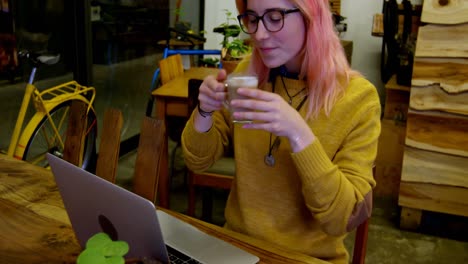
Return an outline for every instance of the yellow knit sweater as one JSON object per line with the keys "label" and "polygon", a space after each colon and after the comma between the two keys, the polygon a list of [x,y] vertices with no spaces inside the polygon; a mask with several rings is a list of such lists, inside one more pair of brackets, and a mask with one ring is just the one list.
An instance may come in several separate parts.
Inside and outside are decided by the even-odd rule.
{"label": "yellow knit sweater", "polygon": [[[293,154],[287,138],[282,138],[279,148],[273,152],[276,162],[274,167],[265,166],[264,157],[268,152],[270,141],[270,134],[264,131],[243,129],[238,124],[232,125],[227,111],[217,111],[213,116],[214,126],[207,133],[198,133],[193,127],[193,116],[186,125],[182,137],[182,142],[186,164],[191,170],[205,170],[233,144],[236,166],[236,176],[225,208],[226,228],[275,243],[289,249],[300,252],[335,263],[347,263],[349,257],[343,244],[350,219],[358,206],[375,185],[372,173],[372,166],[377,152],[377,142],[380,132],[380,103],[375,87],[362,77],[352,79],[344,96],[337,103],[328,117],[322,113],[316,118],[307,122],[316,137],[314,142],[298,153]],[[306,86],[303,81],[284,78],[285,83],[290,95],[294,95]],[[283,86],[278,76],[275,86],[275,92],[287,99]],[[304,95],[300,94],[294,98],[292,106],[296,108]],[[306,111],[305,106],[299,111],[305,117]],[[262,88],[271,91],[271,83]]]}

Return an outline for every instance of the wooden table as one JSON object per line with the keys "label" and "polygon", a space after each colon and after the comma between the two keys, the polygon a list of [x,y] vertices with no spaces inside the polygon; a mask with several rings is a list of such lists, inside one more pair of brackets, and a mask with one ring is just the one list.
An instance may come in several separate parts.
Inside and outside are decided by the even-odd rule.
{"label": "wooden table", "polygon": [[[155,110],[154,117],[159,119],[166,120],[166,116],[172,116],[187,117],[189,116],[188,109],[188,81],[193,78],[198,79],[203,79],[209,75],[216,75],[220,69],[216,68],[212,68],[194,67],[186,71],[182,77],[178,77],[171,81],[163,85],[152,92],[152,95],[155,99]],[[165,151],[163,151],[160,173],[161,173],[159,181],[159,205],[165,208],[169,208],[169,180],[167,151],[168,145],[166,136],[165,143]],[[166,128],[169,129],[166,123]]]}
{"label": "wooden table", "polygon": [[[58,190],[50,171],[22,161],[0,154],[0,263],[74,263],[81,249],[75,237]],[[288,251],[276,246],[184,215],[164,209],[161,209],[211,235],[218,237],[260,257],[260,263],[326,263],[309,256]]]}
{"label": "wooden table", "polygon": [[50,171],[22,161],[0,154],[0,263],[69,263],[74,262],[81,249],[75,237],[59,193],[52,175]]}

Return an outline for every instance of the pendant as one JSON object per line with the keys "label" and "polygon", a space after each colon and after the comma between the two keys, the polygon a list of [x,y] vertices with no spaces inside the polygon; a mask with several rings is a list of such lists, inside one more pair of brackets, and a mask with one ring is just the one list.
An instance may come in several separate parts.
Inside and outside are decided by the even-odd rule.
{"label": "pendant", "polygon": [[275,164],[275,159],[273,155],[267,155],[269,154],[265,155],[264,161],[267,166],[273,167]]}

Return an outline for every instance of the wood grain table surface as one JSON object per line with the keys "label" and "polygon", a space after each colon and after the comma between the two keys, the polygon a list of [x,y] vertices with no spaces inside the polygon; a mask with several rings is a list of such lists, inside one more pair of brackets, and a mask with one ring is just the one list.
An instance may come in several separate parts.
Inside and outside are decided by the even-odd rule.
{"label": "wood grain table surface", "polygon": [[[49,170],[0,154],[0,263],[74,263],[81,249],[76,239],[52,174]],[[278,246],[237,233],[167,209],[160,209],[194,226],[204,232],[217,237],[256,255],[260,258],[260,263],[326,263],[306,255],[286,250]]]}

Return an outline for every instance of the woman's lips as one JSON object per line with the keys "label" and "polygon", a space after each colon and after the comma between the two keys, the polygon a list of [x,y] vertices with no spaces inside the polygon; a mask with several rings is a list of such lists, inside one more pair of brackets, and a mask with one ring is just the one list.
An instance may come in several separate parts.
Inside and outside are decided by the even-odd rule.
{"label": "woman's lips", "polygon": [[266,55],[267,55],[273,52],[275,48],[271,47],[262,47],[264,48],[260,48],[261,52]]}

